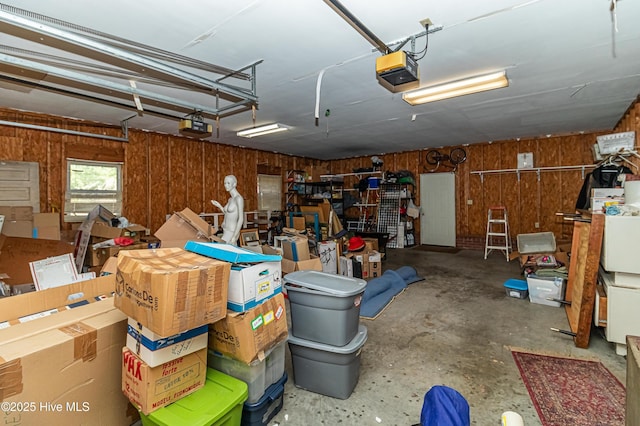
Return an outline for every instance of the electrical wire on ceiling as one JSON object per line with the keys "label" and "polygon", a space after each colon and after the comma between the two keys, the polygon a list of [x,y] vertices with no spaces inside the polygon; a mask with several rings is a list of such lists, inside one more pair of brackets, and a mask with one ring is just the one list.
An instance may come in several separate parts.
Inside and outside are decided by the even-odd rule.
{"label": "electrical wire on ceiling", "polygon": [[[423,59],[426,55],[428,49],[429,41],[429,25],[427,22],[425,25],[425,34],[426,32],[425,38],[426,40],[424,49],[421,51],[416,53],[412,53],[412,55],[416,61]],[[419,55],[423,55],[419,57],[416,56]]]}

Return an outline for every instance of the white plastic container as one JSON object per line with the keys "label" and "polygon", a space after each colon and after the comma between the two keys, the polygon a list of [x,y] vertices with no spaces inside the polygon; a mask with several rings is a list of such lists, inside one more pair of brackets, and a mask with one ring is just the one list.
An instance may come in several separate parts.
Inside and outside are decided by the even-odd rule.
{"label": "white plastic container", "polygon": [[555,277],[538,277],[534,275],[529,275],[527,278],[528,289],[529,293],[529,299],[531,303],[539,304],[556,307],[560,307],[561,303],[548,299],[564,300],[564,285],[565,281],[563,278]]}
{"label": "white plastic container", "polygon": [[556,241],[553,232],[539,232],[541,233],[519,234],[517,236],[517,240],[518,252],[521,254],[546,253],[554,253],[556,250]]}

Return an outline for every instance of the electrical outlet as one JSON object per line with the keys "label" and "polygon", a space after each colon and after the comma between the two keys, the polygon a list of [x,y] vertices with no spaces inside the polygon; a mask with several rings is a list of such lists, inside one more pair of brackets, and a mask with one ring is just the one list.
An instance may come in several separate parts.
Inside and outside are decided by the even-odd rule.
{"label": "electrical outlet", "polygon": [[536,222],[535,221],[534,226],[536,229],[540,227],[539,222]]}
{"label": "electrical outlet", "polygon": [[432,21],[428,18],[422,19],[424,20],[419,21],[422,27],[426,27],[427,25],[432,26],[434,26],[433,25]]}
{"label": "electrical outlet", "polygon": [[467,205],[473,205],[473,201],[472,199],[468,199],[467,201]]}

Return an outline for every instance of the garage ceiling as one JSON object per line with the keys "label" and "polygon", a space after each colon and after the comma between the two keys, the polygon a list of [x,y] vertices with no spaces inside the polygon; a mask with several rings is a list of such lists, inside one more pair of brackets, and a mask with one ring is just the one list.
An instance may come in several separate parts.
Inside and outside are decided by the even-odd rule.
{"label": "garage ceiling", "polygon": [[[5,0],[0,6],[0,106],[77,118],[178,135],[178,121],[196,112],[215,129],[205,140],[325,160],[507,139],[612,129],[640,92],[640,2],[629,0],[517,0],[453,1],[407,0],[400,1],[342,0],[341,4],[380,40],[393,49],[421,52],[428,41],[421,20],[431,19],[427,53],[419,62],[421,86],[506,69],[510,87],[417,106],[406,104],[399,93],[392,93],[376,82],[375,60],[382,54],[322,0],[245,0],[200,2],[171,0],[106,1],[68,0],[63,3],[37,0]],[[237,130],[276,122],[291,126],[290,131],[248,139],[236,137]],[[142,109],[136,109],[135,93]],[[257,105],[254,122],[251,107]]]}

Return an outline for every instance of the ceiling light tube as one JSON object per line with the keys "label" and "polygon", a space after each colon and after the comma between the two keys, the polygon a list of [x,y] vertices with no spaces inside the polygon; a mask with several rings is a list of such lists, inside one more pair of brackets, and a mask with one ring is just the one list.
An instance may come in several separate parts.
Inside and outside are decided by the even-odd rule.
{"label": "ceiling light tube", "polygon": [[252,128],[243,130],[237,132],[237,136],[242,137],[250,138],[263,135],[284,131],[289,130],[289,127],[279,123],[274,123],[272,124],[266,125]]}
{"label": "ceiling light tube", "polygon": [[501,71],[495,73],[474,77],[433,86],[429,86],[413,91],[402,93],[403,100],[412,105],[416,105],[465,95],[490,90],[506,87],[510,84],[506,75],[506,71]]}

